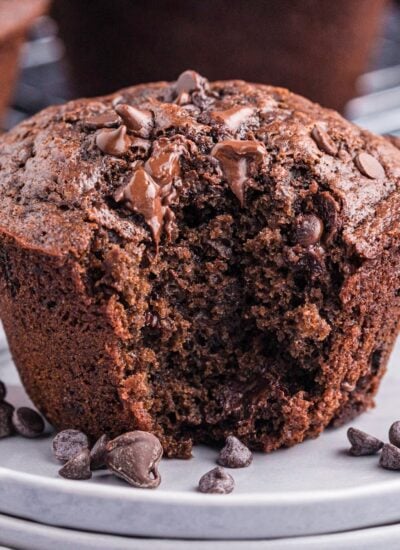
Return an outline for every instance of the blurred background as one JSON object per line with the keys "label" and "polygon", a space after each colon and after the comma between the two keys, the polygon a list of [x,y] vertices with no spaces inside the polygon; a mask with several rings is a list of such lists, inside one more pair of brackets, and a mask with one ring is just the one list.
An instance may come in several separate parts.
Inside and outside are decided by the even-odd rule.
{"label": "blurred background", "polygon": [[51,5],[48,0],[0,0],[0,113],[2,130],[10,128],[21,120],[47,106],[76,97],[107,93],[131,84],[157,80],[172,80],[186,68],[193,68],[210,79],[237,78],[285,86],[327,106],[340,110],[345,116],[378,133],[400,134],[400,4],[392,0],[101,0],[54,0]]}

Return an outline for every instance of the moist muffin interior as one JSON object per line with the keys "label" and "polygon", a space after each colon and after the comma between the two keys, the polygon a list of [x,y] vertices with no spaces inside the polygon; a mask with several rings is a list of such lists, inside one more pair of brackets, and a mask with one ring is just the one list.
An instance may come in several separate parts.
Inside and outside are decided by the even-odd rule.
{"label": "moist muffin interior", "polygon": [[[385,140],[357,128],[335,114],[283,89],[235,81],[211,83],[191,72],[176,82],[134,87],[104,98],[75,101],[46,111],[17,127],[0,144],[2,219],[2,315],[17,364],[31,361],[31,369],[20,369],[23,380],[37,405],[57,426],[83,428],[92,438],[133,428],[152,431],[160,437],[167,455],[189,457],[193,442],[219,442],[233,433],[252,448],[267,451],[317,435],[329,422],[339,424],[370,406],[394,339],[398,316],[386,319],[387,311],[398,312],[396,238],[386,227],[398,223],[396,186],[400,173],[400,153]],[[130,146],[121,154],[109,154],[99,147],[98,134],[120,126],[118,105],[136,106],[143,116],[141,128],[129,131]],[[130,205],[125,191],[135,172],[156,173],[160,189],[169,186],[161,215],[143,204]],[[10,311],[18,303],[32,333],[46,333],[45,338],[32,336],[33,348],[48,338],[53,344],[48,366],[18,351]],[[86,341],[104,331],[104,345],[94,352]],[[71,289],[79,286],[80,305],[68,297]],[[86,308],[94,312],[90,323],[78,313]],[[86,338],[69,344],[76,329]],[[94,124],[94,117],[106,113],[109,119]],[[25,266],[23,279],[17,266]]]}

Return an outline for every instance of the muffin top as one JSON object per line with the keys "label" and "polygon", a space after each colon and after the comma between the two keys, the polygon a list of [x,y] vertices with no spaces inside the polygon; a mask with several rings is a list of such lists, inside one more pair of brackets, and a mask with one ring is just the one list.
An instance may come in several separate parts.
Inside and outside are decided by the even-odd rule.
{"label": "muffin top", "polygon": [[179,242],[182,227],[200,225],[204,219],[228,213],[237,218],[263,196],[269,228],[277,228],[290,239],[295,231],[294,220],[305,216],[297,239],[312,242],[323,230],[326,243],[342,238],[351,253],[372,258],[392,236],[388,228],[396,209],[396,190],[400,175],[400,151],[384,138],[376,136],[349,123],[340,116],[284,89],[238,81],[209,82],[193,71],[186,71],[173,83],[163,82],[132,87],[105,97],[78,100],[46,109],[0,138],[0,230],[26,247],[52,255],[82,258],[99,228],[105,228],[119,239],[127,240],[144,249],[154,258],[173,242]]}

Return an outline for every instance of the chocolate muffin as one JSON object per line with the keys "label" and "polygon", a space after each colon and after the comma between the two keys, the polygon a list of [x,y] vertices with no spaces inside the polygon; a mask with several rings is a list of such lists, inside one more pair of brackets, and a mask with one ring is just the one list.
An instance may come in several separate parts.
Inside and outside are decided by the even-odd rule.
{"label": "chocolate muffin", "polygon": [[18,63],[20,51],[29,27],[34,19],[45,12],[49,4],[49,0],[0,0],[0,72],[1,76],[0,95],[0,121],[9,102],[18,73]]}
{"label": "chocolate muffin", "polygon": [[268,451],[316,436],[329,424],[340,424],[371,406],[399,327],[400,151],[387,141],[353,125],[338,115],[284,89],[235,81],[209,82],[191,70],[171,84],[164,82],[128,88],[106,97],[79,100],[45,110],[3,136],[0,143],[0,312],[15,362],[32,401],[56,428],[78,428],[94,439],[104,433],[113,436],[132,429],[150,431],[160,437],[167,456],[189,457],[194,442],[219,442],[231,434],[253,449]]}
{"label": "chocolate muffin", "polygon": [[173,78],[189,65],[212,79],[242,78],[254,82],[261,82],[286,87],[328,107],[343,109],[347,101],[358,94],[357,79],[367,67],[381,24],[387,0],[240,0],[99,0],[92,2],[77,0],[54,0],[54,10],[65,44],[76,94],[88,96],[109,93],[120,87],[143,82]]}

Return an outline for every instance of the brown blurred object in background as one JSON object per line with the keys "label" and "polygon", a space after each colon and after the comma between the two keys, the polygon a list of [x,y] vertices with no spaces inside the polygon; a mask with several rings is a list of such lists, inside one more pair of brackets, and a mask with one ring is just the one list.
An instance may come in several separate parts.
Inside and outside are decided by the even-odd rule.
{"label": "brown blurred object in background", "polygon": [[342,110],[347,100],[356,95],[356,79],[365,70],[373,44],[379,29],[386,0],[124,0],[56,0],[54,12],[60,26],[61,34],[65,41],[77,94],[89,96],[113,91],[121,87],[141,82],[172,79],[189,66],[212,80],[234,78],[283,86],[330,107]]}
{"label": "brown blurred object in background", "polygon": [[49,4],[49,0],[0,0],[0,120],[3,116],[12,94],[14,85],[17,79],[19,66],[19,55],[29,27],[34,19],[45,12]]}

